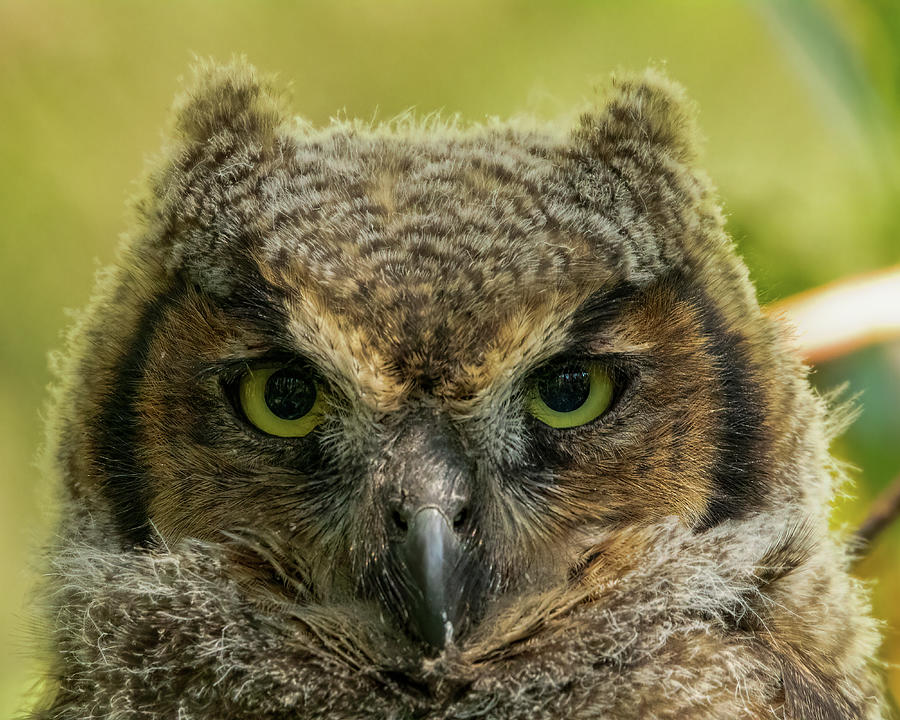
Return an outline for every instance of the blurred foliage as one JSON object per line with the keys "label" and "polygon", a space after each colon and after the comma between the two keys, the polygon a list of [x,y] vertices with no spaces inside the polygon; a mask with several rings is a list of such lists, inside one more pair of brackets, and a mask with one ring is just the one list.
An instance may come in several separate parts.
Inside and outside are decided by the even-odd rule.
{"label": "blurred foliage", "polygon": [[[410,0],[349,0],[332,3],[218,0],[104,2],[51,0],[0,0],[0,209],[3,219],[0,285],[0,576],[5,588],[0,603],[0,716],[11,715],[35,670],[24,661],[29,625],[26,596],[29,548],[47,532],[51,493],[32,464],[41,436],[40,411],[49,377],[45,358],[68,321],[62,309],[85,305],[95,268],[110,261],[117,236],[129,222],[124,206],[146,158],[154,153],[177,80],[194,56],[245,53],[259,66],[293,82],[294,108],[314,122],[325,123],[331,114],[388,118],[411,107],[421,114],[439,110],[472,119],[528,112],[549,119],[570,117],[611,70],[662,62],[698,102],[707,139],[706,164],[721,191],[729,222],[765,302],[839,277],[900,261],[900,4],[893,0],[774,0],[770,2],[704,1],[462,0],[421,3]],[[837,444],[837,454],[858,467],[856,497],[838,500],[837,521],[856,524],[879,489],[900,471],[900,345],[875,347],[817,368],[812,380],[824,390],[844,382],[861,395],[861,418]],[[883,537],[859,573],[876,581],[875,612],[889,623],[884,660],[900,664],[900,522]],[[900,694],[900,671],[889,671],[894,694]]]}

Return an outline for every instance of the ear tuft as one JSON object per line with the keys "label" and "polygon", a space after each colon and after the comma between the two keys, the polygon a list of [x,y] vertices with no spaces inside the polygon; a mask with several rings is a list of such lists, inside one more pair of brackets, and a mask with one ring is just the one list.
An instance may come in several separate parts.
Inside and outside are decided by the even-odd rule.
{"label": "ear tuft", "polygon": [[595,153],[608,157],[624,152],[633,152],[635,145],[655,152],[666,151],[677,161],[687,165],[691,165],[697,156],[698,137],[695,106],[687,97],[683,87],[655,68],[649,68],[640,74],[614,75],[611,82],[611,89],[603,109],[582,115],[579,128],[574,133],[576,138],[587,142]]}
{"label": "ear tuft", "polygon": [[198,61],[192,68],[192,79],[187,88],[175,102],[175,129],[178,136],[189,142],[205,143],[217,136],[229,134],[248,139],[253,138],[267,145],[273,138],[277,127],[282,123],[284,115],[279,94],[274,88],[270,77],[261,78],[255,68],[242,57],[237,57],[227,64],[219,64],[210,59]]}

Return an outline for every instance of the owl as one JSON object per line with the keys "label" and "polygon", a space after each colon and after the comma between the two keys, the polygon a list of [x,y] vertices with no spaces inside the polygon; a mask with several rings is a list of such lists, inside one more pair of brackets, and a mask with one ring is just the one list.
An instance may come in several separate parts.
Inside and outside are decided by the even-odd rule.
{"label": "owl", "polygon": [[43,592],[51,657],[44,701],[31,715],[37,719],[326,719],[693,719],[875,720],[884,712],[874,655],[878,639],[864,592],[848,574],[849,549],[828,527],[829,503],[840,477],[826,447],[839,421],[810,387],[787,330],[761,312],[746,269],[726,231],[714,188],[698,165],[695,112],[682,89],[657,70],[614,78],[608,91],[568,130],[523,122],[471,125],[402,119],[380,125],[340,121],[320,130],[292,117],[273,81],[239,60],[226,65],[202,61],[176,106],[170,136],[136,203],[136,222],[61,352],[46,462],[61,486],[61,518]]}

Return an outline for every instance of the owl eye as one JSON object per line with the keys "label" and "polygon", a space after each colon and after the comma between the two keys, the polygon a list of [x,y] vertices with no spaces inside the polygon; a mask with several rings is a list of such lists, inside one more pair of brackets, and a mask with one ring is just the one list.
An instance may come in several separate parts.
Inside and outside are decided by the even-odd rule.
{"label": "owl eye", "polygon": [[528,396],[528,410],[540,421],[554,428],[570,428],[586,424],[597,418],[607,410],[612,402],[614,387],[610,373],[597,363],[578,363],[552,369],[538,376]]}
{"label": "owl eye", "polygon": [[323,419],[325,406],[324,399],[314,376],[307,370],[293,367],[248,369],[239,382],[239,398],[241,407],[247,419],[260,430],[268,434],[281,437],[302,437],[311,432]]}

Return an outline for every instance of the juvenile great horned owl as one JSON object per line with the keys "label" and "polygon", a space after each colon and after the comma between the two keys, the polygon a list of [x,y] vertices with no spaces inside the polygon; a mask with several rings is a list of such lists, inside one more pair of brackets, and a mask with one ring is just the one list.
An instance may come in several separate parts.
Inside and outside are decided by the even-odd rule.
{"label": "juvenile great horned owl", "polygon": [[761,313],[745,269],[725,231],[712,187],[695,163],[693,114],[680,88],[654,72],[614,82],[608,98],[567,134],[500,125],[465,129],[406,123],[377,127],[339,123],[321,131],[290,121],[270,83],[240,64],[203,67],[177,107],[174,133],[138,207],[140,220],[70,338],[54,428],[53,460],[65,488],[64,513],[47,592],[55,649],[51,694],[34,718],[253,719],[450,718],[789,718],[796,720],[882,717],[872,660],[877,638],[862,595],[846,572],[846,551],[826,525],[833,480],[823,409],[781,329]]}

